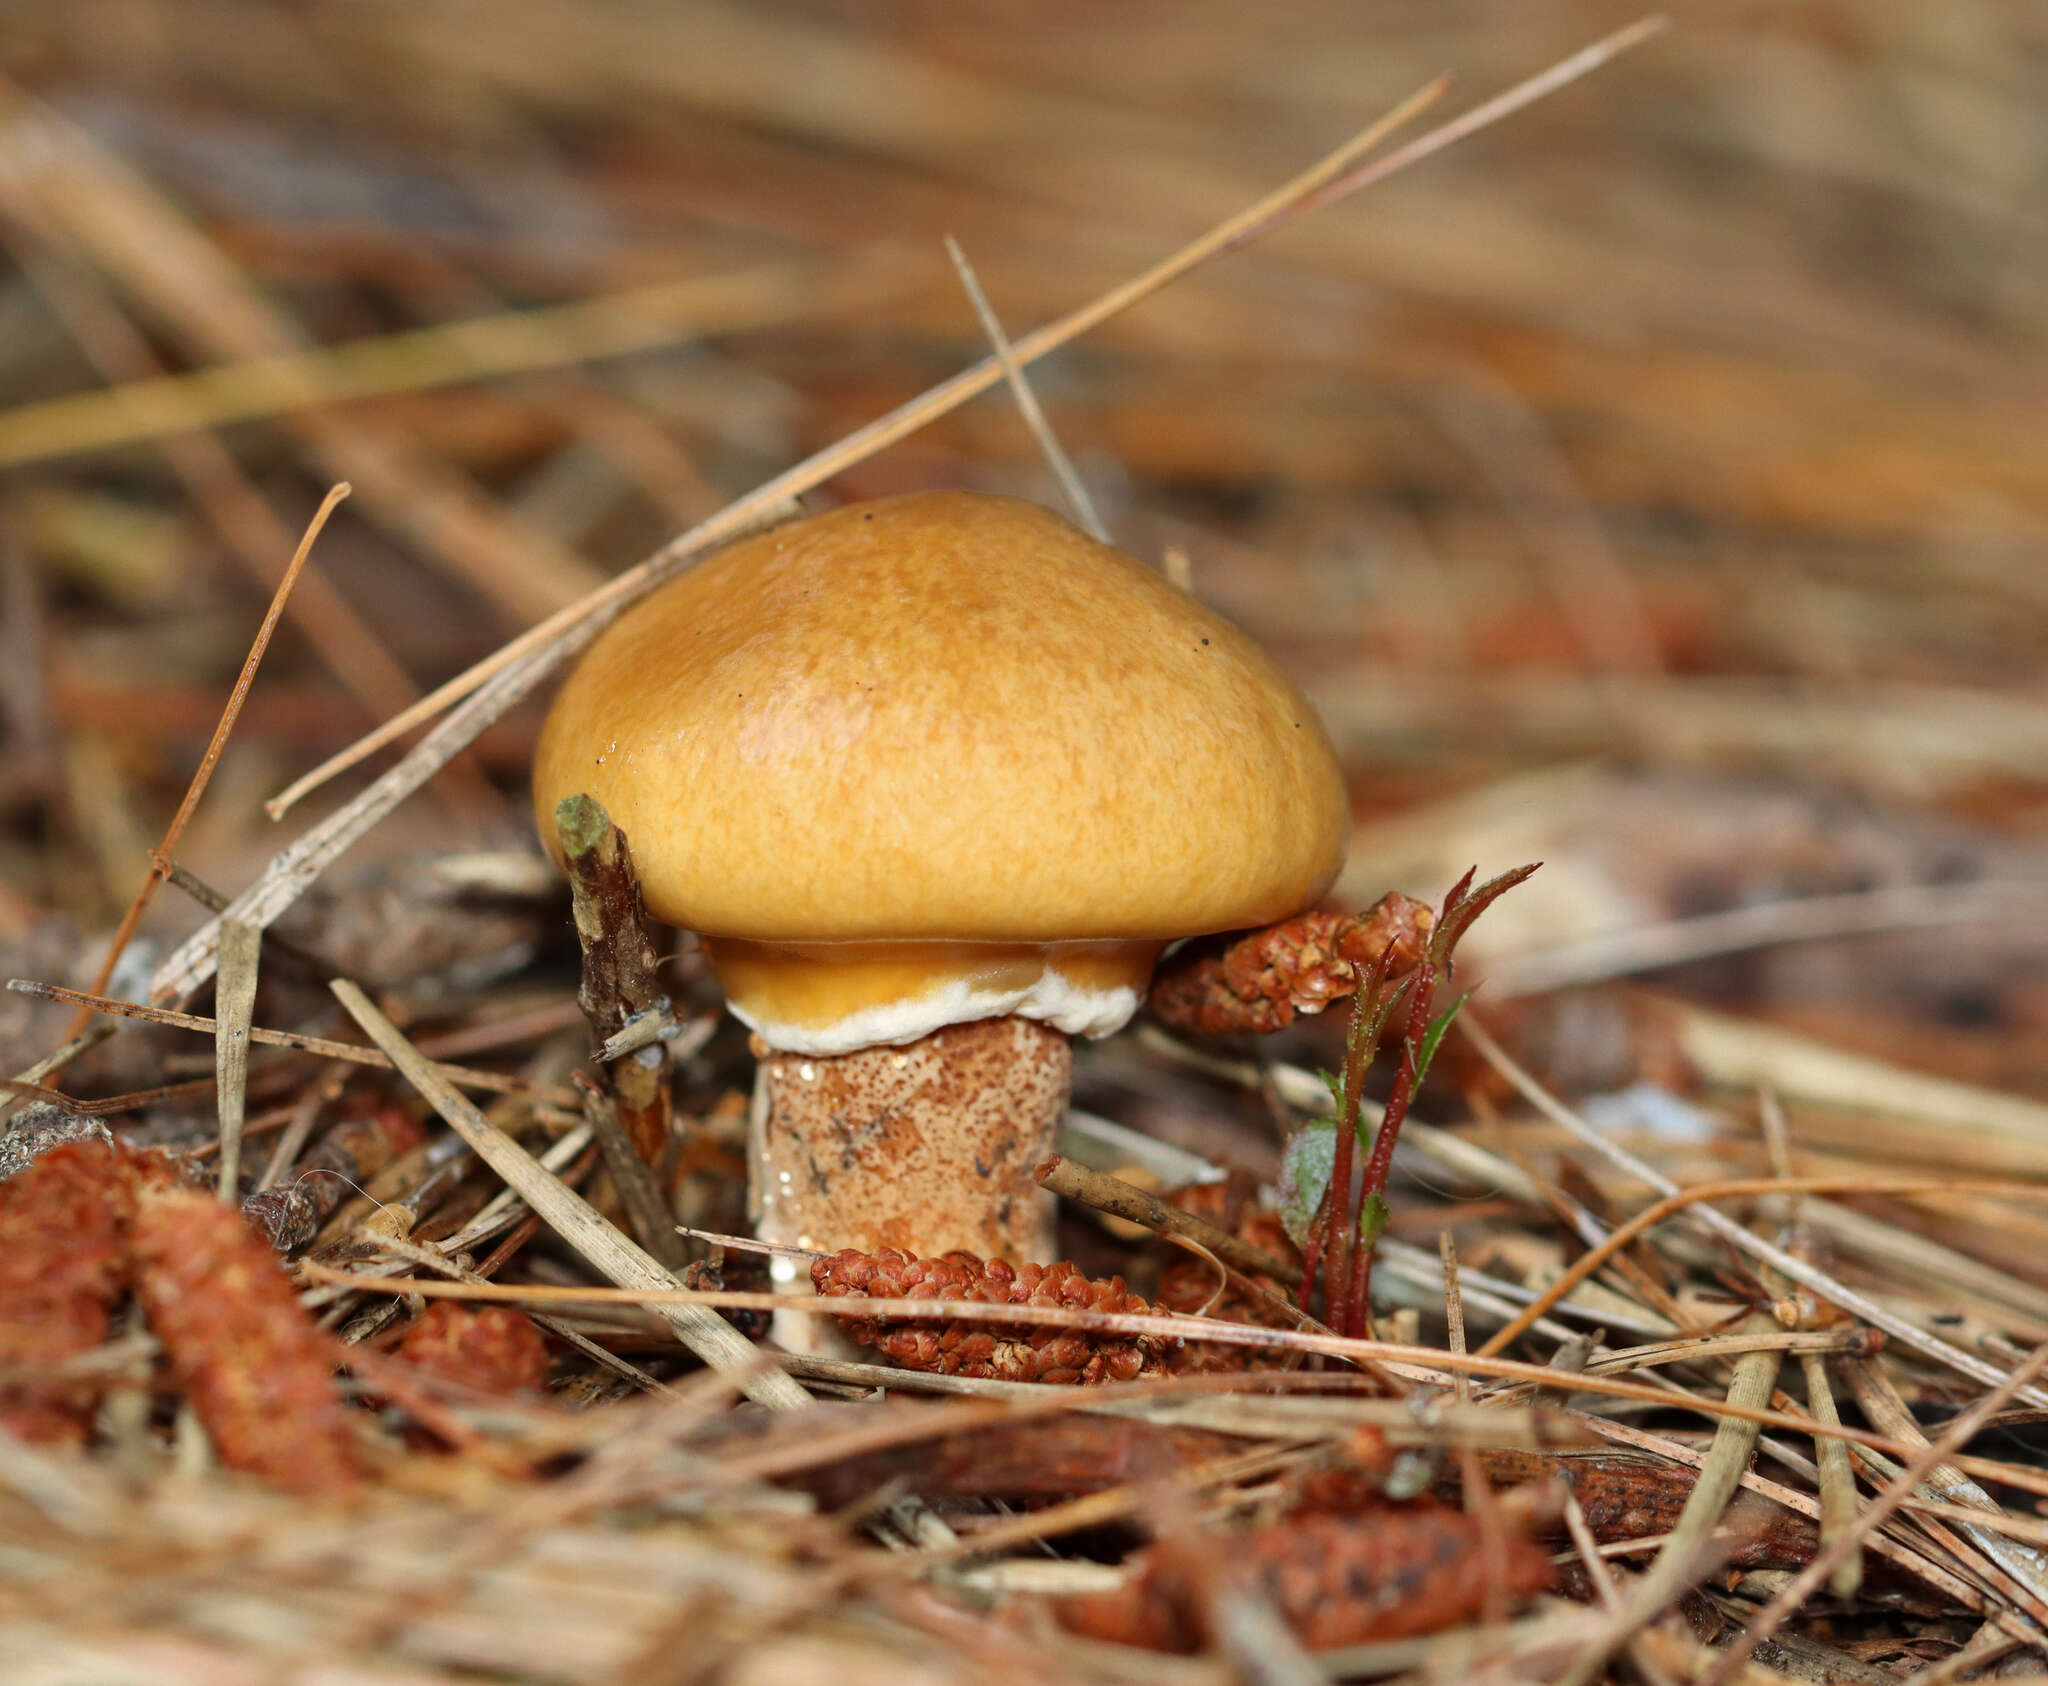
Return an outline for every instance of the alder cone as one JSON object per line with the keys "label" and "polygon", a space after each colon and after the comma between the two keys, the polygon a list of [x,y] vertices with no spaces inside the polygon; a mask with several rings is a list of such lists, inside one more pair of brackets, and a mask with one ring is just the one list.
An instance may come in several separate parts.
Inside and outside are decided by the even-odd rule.
{"label": "alder cone", "polygon": [[193,1188],[144,1187],[137,1191],[131,1244],[137,1295],[182,1393],[189,1399],[223,1464],[307,1494],[346,1492],[360,1478],[346,1418],[333,1378],[339,1352],[330,1337],[316,1329],[264,1239],[246,1225],[238,1211]]}
{"label": "alder cone", "polygon": [[394,1357],[436,1377],[498,1398],[539,1391],[544,1385],[550,1361],[544,1338],[527,1314],[511,1306],[468,1307],[446,1300],[431,1304],[405,1331]]}
{"label": "alder cone", "polygon": [[127,1227],[134,1209],[127,1152],[107,1142],[87,1141],[56,1147],[19,1174],[0,1182],[0,1367],[22,1378],[0,1387],[0,1429],[35,1443],[78,1445],[85,1441],[103,1384],[90,1378],[59,1380],[40,1378],[64,1360],[98,1348],[108,1336],[110,1308],[124,1291],[128,1278]]}
{"label": "alder cone", "polygon": [[[914,1321],[898,1318],[847,1318],[840,1323],[852,1339],[874,1348],[902,1368],[982,1379],[1086,1385],[1126,1381],[1171,1369],[1180,1347],[1175,1339],[1027,1325],[1012,1327],[977,1321]],[[961,1251],[925,1260],[889,1247],[870,1254],[847,1249],[812,1262],[813,1287],[823,1296],[886,1299],[928,1299],[1000,1305],[1063,1307],[1082,1312],[1146,1316],[1158,1315],[1147,1301],[1130,1291],[1120,1277],[1092,1280],[1066,1260],[1047,1266],[981,1259]]]}
{"label": "alder cone", "polygon": [[[1299,1329],[1300,1323],[1270,1302],[1244,1290],[1235,1281],[1220,1283],[1215,1265],[1207,1259],[1177,1251],[1161,1272],[1156,1299],[1161,1311],[1182,1315],[1205,1315],[1217,1321],[1280,1329]],[[1301,1257],[1277,1213],[1256,1204],[1256,1182],[1248,1173],[1233,1169],[1223,1181],[1186,1186],[1165,1196],[1169,1205],[1205,1220],[1279,1260],[1301,1265]],[[1301,1356],[1286,1350],[1201,1342],[1188,1348],[1182,1371],[1211,1373],[1293,1369]],[[1249,1279],[1279,1300],[1292,1302],[1292,1289],[1275,1278],[1259,1275]]]}
{"label": "alder cone", "polygon": [[[1473,1518],[1439,1504],[1379,1505],[1358,1515],[1299,1514],[1241,1536],[1216,1538],[1212,1557],[1230,1583],[1264,1595],[1309,1649],[1322,1650],[1429,1634],[1479,1617],[1495,1581],[1510,1598],[1523,1598],[1548,1586],[1553,1571],[1546,1551],[1526,1538],[1509,1535],[1498,1555],[1488,1556]],[[1133,1578],[1115,1590],[1065,1601],[1058,1610],[1063,1625],[1086,1636],[1161,1651],[1192,1652],[1202,1645],[1202,1600],[1194,1593],[1204,1564],[1192,1560],[1185,1545],[1152,1547],[1135,1558]]]}
{"label": "alder cone", "polygon": [[1289,1026],[1298,1014],[1318,1014],[1330,1001],[1352,994],[1361,978],[1384,960],[1387,976],[1399,977],[1423,958],[1434,923],[1433,911],[1425,904],[1391,892],[1361,916],[1312,911],[1238,938],[1219,949],[1197,943],[1165,963],[1154,982],[1146,1004],[1170,1028],[1204,1036],[1272,1032]]}

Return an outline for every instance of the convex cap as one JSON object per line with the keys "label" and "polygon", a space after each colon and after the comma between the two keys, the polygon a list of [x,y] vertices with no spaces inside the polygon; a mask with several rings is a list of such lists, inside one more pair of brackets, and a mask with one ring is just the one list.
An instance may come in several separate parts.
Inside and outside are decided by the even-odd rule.
{"label": "convex cap", "polygon": [[629,836],[650,912],[710,937],[781,946],[868,945],[1146,943],[1263,923],[1297,913],[1328,888],[1341,864],[1349,824],[1340,770],[1311,707],[1242,633],[1149,568],[1028,502],[947,491],[854,505],[776,529],[726,550],[650,596],[599,637],[563,688],[543,731],[534,771],[537,812],[550,847],[555,803],[579,791],[594,795]]}

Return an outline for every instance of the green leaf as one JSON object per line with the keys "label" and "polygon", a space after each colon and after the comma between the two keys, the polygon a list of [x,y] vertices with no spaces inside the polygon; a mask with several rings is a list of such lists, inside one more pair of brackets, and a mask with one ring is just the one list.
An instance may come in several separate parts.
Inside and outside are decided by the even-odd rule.
{"label": "green leaf", "polygon": [[1417,1051],[1414,1090],[1419,1091],[1443,1037],[1457,1014],[1469,999],[1472,992],[1467,989],[1439,1013],[1425,1031]]}
{"label": "green leaf", "polygon": [[1336,1117],[1341,1117],[1344,1111],[1344,1098],[1343,1079],[1342,1074],[1319,1068],[1316,1074],[1321,1080],[1330,1094],[1332,1104],[1333,1122]]}
{"label": "green leaf", "polygon": [[1362,1243],[1370,1248],[1390,1222],[1391,1213],[1388,1204],[1380,1194],[1374,1193],[1366,1197],[1361,1207],[1359,1233]]}
{"label": "green leaf", "polygon": [[1306,1247],[1308,1236],[1333,1174],[1338,1124],[1334,1118],[1308,1121],[1289,1138],[1283,1154],[1278,1182],[1280,1215],[1286,1232],[1298,1247]]}

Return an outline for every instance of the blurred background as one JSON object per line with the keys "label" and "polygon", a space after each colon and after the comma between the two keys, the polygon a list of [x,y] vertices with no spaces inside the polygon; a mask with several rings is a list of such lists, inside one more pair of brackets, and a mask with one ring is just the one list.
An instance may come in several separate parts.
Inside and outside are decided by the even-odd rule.
{"label": "blurred background", "polygon": [[[332,480],[356,487],[317,549],[180,859],[228,894],[357,775],[273,828],[260,800],[415,696],[791,463],[983,355],[982,332],[941,245],[957,237],[1013,336],[1088,300],[1270,189],[1442,70],[1458,78],[1435,121],[1638,17],[1624,4],[1174,0],[719,4],[682,0],[15,0],[0,19],[0,933],[8,971],[83,983],[188,781],[293,542]],[[1212,265],[1035,367],[1033,384],[1120,544],[1149,560],[1183,553],[1195,591],[1252,630],[1318,701],[1352,773],[1360,831],[1345,895],[1440,894],[1465,865],[1549,864],[1481,925],[1502,997],[1628,976],[1955,1076],[2048,1095],[2048,426],[2044,426],[2048,12],[2019,0],[1728,2],[1679,8],[1663,37],[1455,150]],[[523,839],[534,705],[512,716],[348,857],[354,872]],[[1058,500],[1038,449],[1000,388],[822,489],[819,501],[947,484]],[[5,997],[0,1026],[10,1070],[47,1047],[69,1012]],[[157,942],[200,913],[166,894],[147,928]],[[348,354],[265,373],[253,360],[343,345]],[[218,374],[169,391],[136,383],[206,368]],[[1611,940],[1647,928],[1666,933],[1644,956]]]}

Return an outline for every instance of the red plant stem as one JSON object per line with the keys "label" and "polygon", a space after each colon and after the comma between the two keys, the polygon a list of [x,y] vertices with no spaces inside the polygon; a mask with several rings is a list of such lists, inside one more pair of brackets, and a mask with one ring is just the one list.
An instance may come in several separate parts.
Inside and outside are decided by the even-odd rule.
{"label": "red plant stem", "polygon": [[1303,1272],[1298,1291],[1300,1309],[1306,1314],[1310,1311],[1313,1293],[1332,1219],[1332,1199],[1335,1183],[1334,1176],[1326,1188],[1303,1243]]}
{"label": "red plant stem", "polygon": [[1346,1227],[1352,1269],[1349,1291],[1345,1296],[1345,1321],[1338,1324],[1333,1313],[1326,1321],[1348,1336],[1363,1337],[1368,1326],[1370,1274],[1377,1243],[1355,1245],[1364,1202],[1373,1195],[1384,1195],[1390,1176],[1392,1154],[1415,1088],[1418,1052],[1428,1028],[1436,980],[1436,966],[1432,958],[1425,958],[1411,975],[1408,1021],[1401,1049],[1400,1067],[1368,1160],[1357,1199],[1349,1203]]}
{"label": "red plant stem", "polygon": [[[1364,1074],[1373,1050],[1368,1045],[1371,1016],[1377,1011],[1388,965],[1387,954],[1383,952],[1354,995],[1351,1021],[1347,1035],[1341,1111],[1334,1148],[1332,1170],[1324,1204],[1336,1229],[1330,1251],[1325,1298],[1325,1321],[1341,1328],[1356,1241],[1356,1215],[1349,1203]],[[1347,1221],[1339,1223],[1339,1214],[1346,1214]]]}

